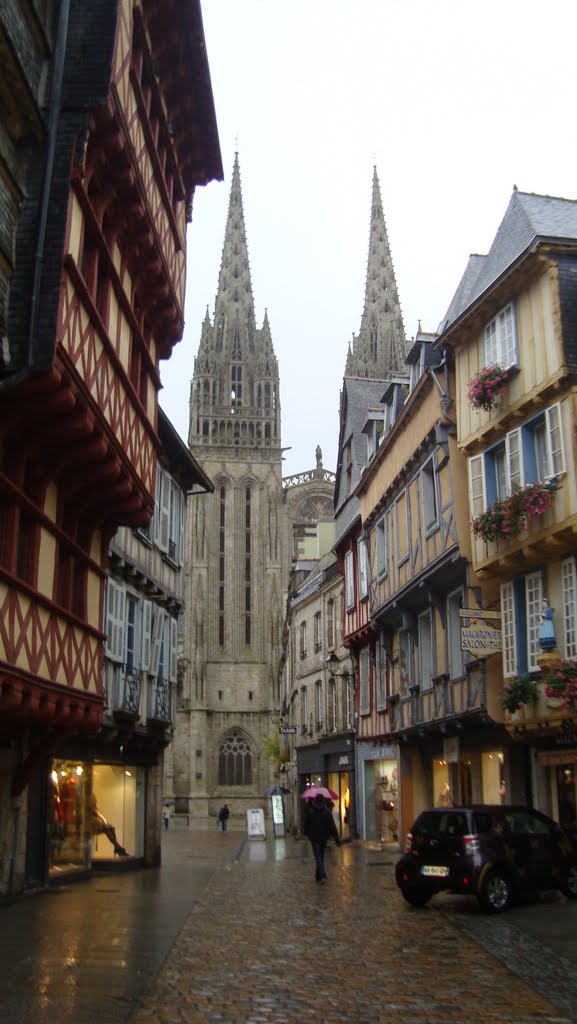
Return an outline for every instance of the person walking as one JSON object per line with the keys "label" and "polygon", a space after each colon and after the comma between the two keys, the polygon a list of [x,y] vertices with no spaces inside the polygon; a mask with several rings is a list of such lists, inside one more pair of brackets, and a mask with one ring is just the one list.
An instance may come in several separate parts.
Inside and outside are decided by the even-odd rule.
{"label": "person walking", "polygon": [[223,833],[227,831],[227,824],[230,813],[227,803],[219,810],[218,817],[218,821],[221,825]]}
{"label": "person walking", "polygon": [[315,859],[315,878],[318,883],[324,882],[327,878],[324,861],[327,842],[330,837],[334,838],[336,845],[341,846],[341,840],[333,816],[323,796],[318,794],[312,801],[304,826],[304,832],[311,844]]}
{"label": "person walking", "polygon": [[162,807],[162,817],[165,830],[168,830],[171,813],[170,805],[168,803],[164,803]]}

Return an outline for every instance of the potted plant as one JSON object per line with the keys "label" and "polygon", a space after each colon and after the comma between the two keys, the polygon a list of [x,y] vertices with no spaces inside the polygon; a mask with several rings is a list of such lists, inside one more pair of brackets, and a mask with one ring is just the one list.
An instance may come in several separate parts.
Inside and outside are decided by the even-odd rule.
{"label": "potted plant", "polygon": [[509,539],[516,537],[524,527],[526,520],[540,516],[549,508],[552,502],[554,486],[546,483],[536,482],[522,487],[516,487],[512,494],[503,499],[498,499],[482,513],[473,519],[471,524],[474,535],[486,541],[492,541],[498,538]]}
{"label": "potted plant", "polygon": [[559,701],[564,712],[577,713],[577,662],[565,659],[558,659],[549,663],[544,670],[543,677],[545,684],[545,693],[547,698]]}
{"label": "potted plant", "polygon": [[488,411],[492,409],[498,396],[505,388],[511,374],[509,369],[504,369],[496,362],[479,370],[469,381],[467,396],[471,405],[475,409],[481,409]]}
{"label": "potted plant", "polygon": [[501,706],[508,712],[513,714],[526,705],[537,702],[539,695],[539,690],[536,682],[529,674],[510,678],[505,682],[500,697]]}

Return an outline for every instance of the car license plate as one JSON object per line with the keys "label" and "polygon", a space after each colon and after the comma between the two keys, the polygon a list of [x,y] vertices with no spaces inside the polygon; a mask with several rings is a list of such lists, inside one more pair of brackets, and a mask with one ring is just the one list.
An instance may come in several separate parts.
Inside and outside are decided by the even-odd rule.
{"label": "car license plate", "polygon": [[433,865],[423,865],[421,868],[421,874],[424,876],[445,877],[449,875],[449,866]]}

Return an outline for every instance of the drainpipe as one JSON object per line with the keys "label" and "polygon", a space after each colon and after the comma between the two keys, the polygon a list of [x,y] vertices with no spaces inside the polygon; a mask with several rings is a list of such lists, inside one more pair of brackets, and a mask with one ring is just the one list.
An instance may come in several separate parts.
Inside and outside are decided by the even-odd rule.
{"label": "drainpipe", "polygon": [[47,223],[56,147],[57,133],[60,116],[67,38],[71,0],[61,0],[54,58],[54,66],[51,89],[46,160],[41,200],[36,250],[34,256],[34,275],[25,367],[0,382],[0,393],[27,380],[33,372],[33,351],[36,340],[37,325]]}

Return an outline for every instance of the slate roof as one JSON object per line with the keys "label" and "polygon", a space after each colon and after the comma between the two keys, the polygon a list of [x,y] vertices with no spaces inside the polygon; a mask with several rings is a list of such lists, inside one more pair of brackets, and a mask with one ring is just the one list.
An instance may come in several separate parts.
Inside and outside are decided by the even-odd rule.
{"label": "slate roof", "polygon": [[355,488],[361,477],[361,470],[366,461],[366,437],[363,431],[367,416],[367,409],[382,405],[382,398],[389,381],[366,378],[345,377],[343,381],[342,410],[341,419],[344,413],[344,420],[341,424],[335,497],[336,543],[346,534],[360,513],[360,500],[356,497],[350,497],[346,492],[346,475],[343,461],[344,449],[348,440],[352,436],[352,470],[351,493]]}
{"label": "slate roof", "polygon": [[497,281],[518,259],[539,241],[548,241],[577,243],[577,200],[525,193],[515,190],[487,255],[472,255],[445,317],[438,328],[440,332],[445,331]]}

